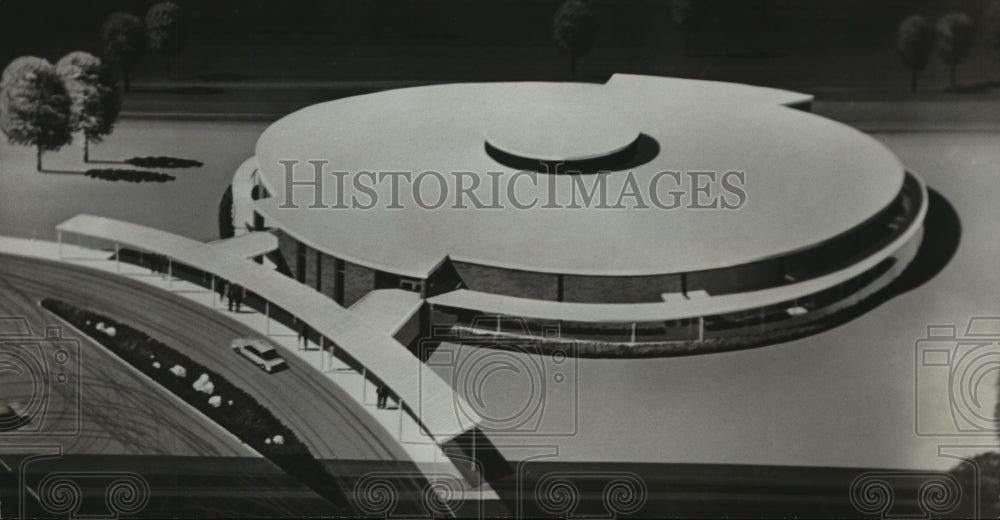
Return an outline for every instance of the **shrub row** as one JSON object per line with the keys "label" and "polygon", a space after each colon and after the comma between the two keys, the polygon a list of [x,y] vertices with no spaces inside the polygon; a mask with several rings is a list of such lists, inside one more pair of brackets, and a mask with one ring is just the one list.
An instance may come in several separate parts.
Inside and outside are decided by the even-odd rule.
{"label": "shrub row", "polygon": [[102,180],[114,181],[139,182],[166,182],[175,180],[174,176],[165,173],[139,170],[110,168],[88,169],[84,174],[85,176]]}
{"label": "shrub row", "polygon": [[151,156],[147,157],[135,157],[125,160],[124,162],[131,165],[148,168],[192,168],[204,166],[202,162],[195,160],[180,158],[161,156]]}

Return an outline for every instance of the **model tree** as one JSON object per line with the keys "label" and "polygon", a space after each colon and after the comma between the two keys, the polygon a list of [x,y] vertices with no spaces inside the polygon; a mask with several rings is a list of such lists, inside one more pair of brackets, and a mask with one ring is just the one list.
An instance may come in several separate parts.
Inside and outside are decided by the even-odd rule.
{"label": "model tree", "polygon": [[99,142],[112,131],[121,107],[121,100],[114,77],[100,59],[86,52],[73,52],[63,57],[56,65],[57,71],[62,78],[71,101],[71,127],[73,131],[82,133],[84,138],[84,161],[89,162],[89,143]]}
{"label": "model tree", "polygon": [[182,10],[177,4],[168,1],[152,5],[146,15],[146,24],[149,46],[150,50],[157,53],[163,61],[167,79],[171,78],[171,62],[180,50],[183,43],[182,24]]}
{"label": "model tree", "polygon": [[557,11],[553,25],[553,37],[557,46],[570,55],[570,67],[571,75],[576,76],[576,61],[578,57],[584,55],[592,49],[596,38],[596,20],[588,3],[584,0],[566,0]]}
{"label": "model tree", "polygon": [[700,26],[704,18],[704,3],[698,0],[671,0],[671,12],[674,23],[682,28],[684,41],[684,54],[689,55],[690,37],[692,31]]}
{"label": "model tree", "polygon": [[131,14],[123,12],[114,12],[107,17],[101,31],[101,38],[103,45],[105,59],[119,68],[122,74],[125,91],[130,91],[130,71],[144,55],[147,44],[147,37],[142,21],[137,17]]}
{"label": "model tree", "polygon": [[900,57],[903,63],[910,71],[911,75],[910,80],[911,92],[917,91],[918,76],[926,67],[934,50],[935,34],[933,27],[927,19],[919,15],[914,15],[905,19],[898,28],[896,46]]}
{"label": "model tree", "polygon": [[0,78],[0,128],[12,144],[36,147],[36,170],[42,171],[42,152],[58,150],[72,141],[71,123],[71,103],[62,81],[53,65],[42,58],[28,56],[15,59],[7,67]]}
{"label": "model tree", "polygon": [[950,68],[950,83],[953,87],[956,82],[956,68],[969,56],[973,43],[973,22],[969,16],[960,12],[951,12],[940,19],[937,24],[936,29],[938,40],[938,55]]}

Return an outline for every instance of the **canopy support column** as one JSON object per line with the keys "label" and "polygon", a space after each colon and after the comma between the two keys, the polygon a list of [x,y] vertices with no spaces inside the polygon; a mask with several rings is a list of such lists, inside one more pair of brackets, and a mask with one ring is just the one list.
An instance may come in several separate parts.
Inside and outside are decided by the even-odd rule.
{"label": "canopy support column", "polygon": [[403,442],[403,430],[404,414],[403,407],[404,401],[400,396],[398,403],[399,409],[399,423],[398,438],[399,442]]}
{"label": "canopy support column", "polygon": [[[327,367],[326,356],[325,337],[321,335],[319,337],[320,356],[321,366],[321,371],[326,371]],[[304,349],[308,349],[308,335],[305,340],[305,345]]]}
{"label": "canopy support column", "polygon": [[316,291],[322,293],[322,261],[323,253],[317,249],[315,252],[315,257],[316,267],[315,271],[316,273],[314,282]]}

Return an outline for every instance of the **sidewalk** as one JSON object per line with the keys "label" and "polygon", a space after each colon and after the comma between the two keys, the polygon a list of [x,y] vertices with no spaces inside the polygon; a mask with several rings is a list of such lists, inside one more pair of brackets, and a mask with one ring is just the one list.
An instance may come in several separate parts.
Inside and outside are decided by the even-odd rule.
{"label": "sidewalk", "polygon": [[377,409],[377,388],[364,377],[328,353],[324,353],[317,344],[307,341],[304,347],[295,331],[247,307],[239,312],[228,311],[224,302],[209,289],[182,280],[151,272],[146,268],[110,259],[113,253],[69,244],[0,236],[0,252],[69,263],[120,275],[145,283],[157,289],[171,292],[244,324],[283,348],[283,355],[294,355],[307,362],[360,404],[369,415],[392,434],[430,483],[441,481],[461,482],[465,487],[463,491],[469,499],[482,500],[499,499],[487,483],[478,488],[471,488],[459,470],[435,443],[423,434],[417,423],[391,400],[388,408]]}

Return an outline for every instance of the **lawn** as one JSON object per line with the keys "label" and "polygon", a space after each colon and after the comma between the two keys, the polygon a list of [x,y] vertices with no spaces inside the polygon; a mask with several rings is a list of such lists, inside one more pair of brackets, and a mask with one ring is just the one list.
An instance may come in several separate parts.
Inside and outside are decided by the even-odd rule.
{"label": "lawn", "polygon": [[[55,236],[54,225],[72,216],[84,212],[148,225],[201,240],[218,239],[217,213],[218,203],[234,172],[241,162],[253,154],[256,140],[267,123],[234,123],[167,121],[128,119],[119,122],[114,133],[104,143],[91,146],[92,163],[84,164],[82,160],[82,143],[77,143],[58,152],[45,154],[43,168],[60,173],[34,171],[34,149],[12,146],[4,140],[0,145],[0,191],[3,201],[0,205],[0,234],[53,240]],[[204,166],[187,168],[152,168],[147,171],[170,175],[176,179],[163,182],[117,182],[84,176],[83,172],[90,169],[142,169],[133,165],[114,162],[137,157],[154,157],[158,156],[200,161]]]}

